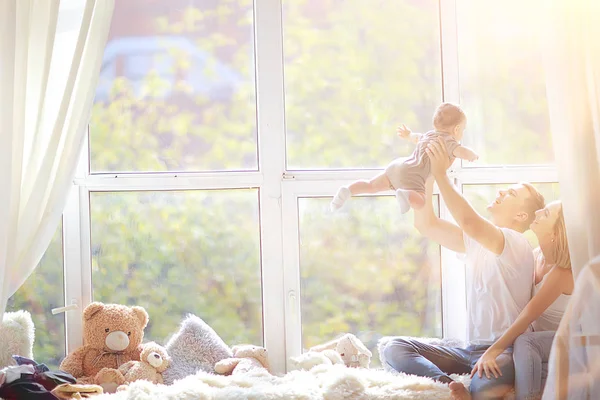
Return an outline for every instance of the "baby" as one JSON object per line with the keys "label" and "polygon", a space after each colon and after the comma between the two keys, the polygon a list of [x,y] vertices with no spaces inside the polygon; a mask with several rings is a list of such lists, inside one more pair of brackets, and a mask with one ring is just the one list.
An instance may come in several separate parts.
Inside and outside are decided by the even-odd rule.
{"label": "baby", "polygon": [[423,134],[413,133],[404,125],[398,128],[398,135],[416,143],[416,148],[408,159],[396,159],[389,164],[384,172],[368,181],[360,180],[340,188],[330,204],[332,211],[339,209],[353,195],[369,193],[375,193],[394,189],[401,213],[406,213],[410,208],[419,209],[425,205],[425,183],[430,173],[431,167],[429,157],[426,152],[427,144],[432,140],[441,140],[446,147],[452,163],[456,157],[470,161],[478,160],[478,155],[472,150],[459,144],[462,138],[467,119],[465,114],[459,106],[451,103],[442,103],[436,110],[433,117],[433,130]]}

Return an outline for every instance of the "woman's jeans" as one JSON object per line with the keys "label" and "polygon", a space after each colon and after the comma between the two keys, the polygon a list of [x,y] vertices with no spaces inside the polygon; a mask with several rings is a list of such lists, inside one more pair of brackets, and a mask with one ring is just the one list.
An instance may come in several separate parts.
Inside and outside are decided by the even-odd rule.
{"label": "woman's jeans", "polygon": [[541,331],[537,332],[525,333],[518,337],[514,344],[513,356],[515,369],[515,390],[516,400],[532,400],[541,399],[542,394],[548,371],[548,361],[555,333],[554,331]]}

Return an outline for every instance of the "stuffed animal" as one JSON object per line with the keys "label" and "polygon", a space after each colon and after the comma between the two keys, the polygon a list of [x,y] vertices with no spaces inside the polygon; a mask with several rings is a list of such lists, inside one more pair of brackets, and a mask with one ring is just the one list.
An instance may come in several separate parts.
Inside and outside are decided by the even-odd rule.
{"label": "stuffed animal", "polygon": [[[130,361],[120,366],[119,370],[123,375],[125,383],[130,383],[139,380],[145,380],[157,384],[163,384],[164,382],[162,374],[168,367],[170,363],[170,358],[167,353],[165,348],[154,342],[149,342],[143,345],[143,349],[140,355],[140,361]],[[116,391],[121,391],[126,389],[127,385],[123,384],[118,387]]]}
{"label": "stuffed animal", "polygon": [[322,352],[310,351],[297,357],[290,357],[290,364],[293,370],[309,370],[315,366],[322,365],[345,364],[337,350],[327,349]]}
{"label": "stuffed animal", "polygon": [[18,355],[32,359],[33,357],[33,347],[35,334],[35,330],[31,315],[28,311],[21,310],[14,312],[5,312],[0,323],[0,369],[12,365],[16,365],[15,361],[11,356]]}
{"label": "stuffed animal", "polygon": [[254,370],[264,370],[269,371],[268,351],[262,347],[251,345],[238,345],[232,347],[233,357],[219,361],[214,368],[215,372],[225,375],[233,375],[242,374]]}
{"label": "stuffed animal", "polygon": [[84,309],[83,320],[84,345],[67,356],[60,365],[60,369],[71,374],[82,384],[97,384],[103,387],[105,392],[114,392],[119,385],[125,382],[123,375],[118,368],[129,361],[139,361],[144,331],[149,319],[148,315],[144,308],[136,306],[130,307],[122,305],[93,302]]}
{"label": "stuffed animal", "polygon": [[128,383],[138,380],[146,380],[158,384],[163,384],[163,379],[162,374],[168,367],[170,363],[170,359],[165,348],[154,342],[148,342],[143,345],[143,349],[140,355],[140,361],[130,361],[120,366],[119,371],[123,374],[125,382]]}
{"label": "stuffed animal", "polygon": [[172,336],[165,347],[171,359],[171,364],[162,374],[166,385],[170,385],[176,380],[182,379],[199,371],[212,373],[217,362],[224,359],[232,357],[232,351],[224,342],[214,330],[199,317],[190,314],[181,324],[179,331]]}
{"label": "stuffed animal", "polygon": [[368,368],[371,360],[372,354],[366,347],[355,335],[348,333],[337,339],[332,340],[324,344],[312,347],[310,351],[322,352],[322,351],[330,349],[335,349],[340,355],[346,366],[351,367],[357,367]]}

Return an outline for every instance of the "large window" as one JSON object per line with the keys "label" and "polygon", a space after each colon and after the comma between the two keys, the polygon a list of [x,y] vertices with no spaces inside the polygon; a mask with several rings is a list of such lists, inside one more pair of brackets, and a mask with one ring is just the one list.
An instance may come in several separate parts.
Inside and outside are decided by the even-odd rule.
{"label": "large window", "polygon": [[[327,205],[341,184],[372,177],[393,158],[409,156],[415,146],[396,137],[395,127],[402,122],[421,133],[431,127],[433,111],[441,101],[461,102],[469,118],[464,142],[481,155],[480,162],[464,166],[458,161],[449,172],[460,190],[485,215],[485,205],[503,182],[533,181],[550,201],[558,194],[550,140],[542,67],[538,49],[537,1],[495,3],[470,0],[325,1],[321,0],[117,0],[89,128],[89,152],[85,152],[75,183],[74,210],[65,211],[65,243],[81,242],[81,254],[66,253],[66,297],[83,306],[93,300],[145,306],[151,316],[146,338],[164,343],[187,312],[203,317],[229,344],[250,343],[267,345],[274,372],[284,372],[288,357],[347,332],[357,335],[374,351],[373,366],[379,365],[375,344],[384,335],[464,336],[466,313],[464,267],[454,254],[423,238],[413,226],[412,212],[401,216],[391,193],[353,198],[343,210],[331,214]],[[81,306],[67,316],[68,350],[81,345]],[[451,218],[442,198],[435,194],[436,211],[441,218]],[[33,310],[41,294],[31,292],[25,299]],[[39,285],[62,284],[45,276]]]}

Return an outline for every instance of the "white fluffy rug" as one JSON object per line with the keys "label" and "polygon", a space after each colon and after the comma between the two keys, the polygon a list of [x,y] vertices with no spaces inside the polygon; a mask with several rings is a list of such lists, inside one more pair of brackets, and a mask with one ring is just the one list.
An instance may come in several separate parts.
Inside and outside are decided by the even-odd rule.
{"label": "white fluffy rug", "polygon": [[[145,381],[134,382],[124,391],[110,395],[106,394],[94,398],[98,400],[121,400],[130,399],[143,400],[158,399],[181,400],[281,400],[285,399],[290,400],[366,400],[370,399],[383,400],[401,399],[422,400],[450,399],[448,386],[429,379],[401,374],[394,374],[381,370],[347,368],[341,365],[320,365],[308,371],[293,371],[281,377],[273,376],[264,372],[256,371],[246,375],[230,376],[221,376],[200,372],[176,382],[172,386],[155,385]],[[469,381],[467,376],[452,376],[468,386]]]}

